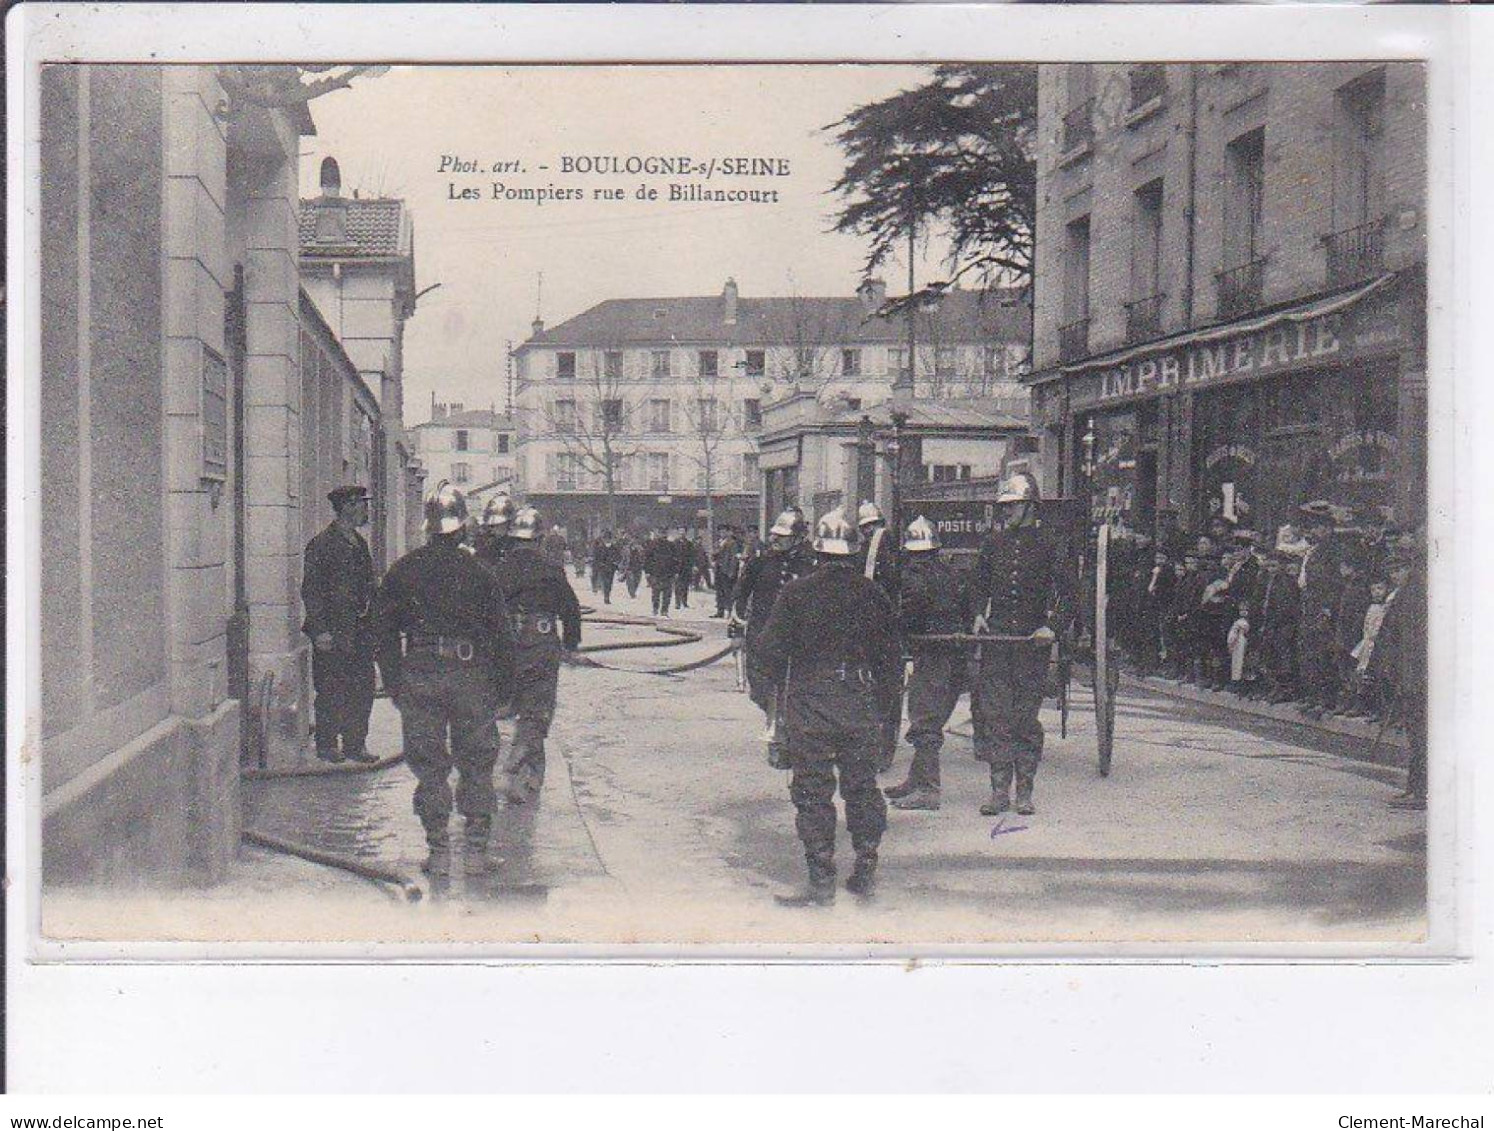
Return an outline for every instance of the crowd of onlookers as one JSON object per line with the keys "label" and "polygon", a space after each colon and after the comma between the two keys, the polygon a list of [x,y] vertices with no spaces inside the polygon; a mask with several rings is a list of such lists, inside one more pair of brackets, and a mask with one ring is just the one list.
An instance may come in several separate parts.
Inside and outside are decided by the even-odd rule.
{"label": "crowd of onlookers", "polygon": [[1347,509],[1320,500],[1300,507],[1300,522],[1281,526],[1271,537],[1216,517],[1206,534],[1190,538],[1180,532],[1158,541],[1120,529],[1112,540],[1107,576],[1111,630],[1126,659],[1139,671],[1272,703],[1297,703],[1306,714],[1404,722],[1424,699],[1425,598],[1422,536],[1378,523],[1364,522]]}
{"label": "crowd of onlookers", "polygon": [[716,530],[715,546],[698,530],[675,528],[642,534],[626,531],[617,534],[606,528],[588,545],[583,538],[571,539],[558,527],[554,527],[543,542],[544,552],[561,564],[571,564],[578,578],[589,576],[591,590],[610,605],[615,584],[621,582],[630,597],[636,597],[640,589],[647,585],[653,614],[667,617],[672,609],[689,609],[692,592],[714,592],[716,607],[712,617],[723,618],[729,613],[733,591],[745,560],[757,552],[756,532],[744,533],[731,526]]}

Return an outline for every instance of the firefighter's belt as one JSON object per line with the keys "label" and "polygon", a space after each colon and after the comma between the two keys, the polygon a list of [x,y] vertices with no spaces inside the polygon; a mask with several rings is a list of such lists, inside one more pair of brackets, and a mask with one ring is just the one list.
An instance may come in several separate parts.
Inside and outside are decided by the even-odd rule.
{"label": "firefighter's belt", "polygon": [[867,666],[851,662],[842,662],[838,663],[826,661],[817,663],[806,663],[799,666],[797,674],[800,679],[831,679],[846,683],[858,683],[864,686],[873,686],[874,676],[872,670]]}
{"label": "firefighter's belt", "polygon": [[552,614],[522,611],[511,614],[511,620],[515,634],[522,634],[526,629],[544,635],[552,634],[556,627],[556,619]]}
{"label": "firefighter's belt", "polygon": [[475,644],[468,638],[417,632],[409,632],[404,637],[404,654],[431,653],[469,663],[476,657],[477,652]]}

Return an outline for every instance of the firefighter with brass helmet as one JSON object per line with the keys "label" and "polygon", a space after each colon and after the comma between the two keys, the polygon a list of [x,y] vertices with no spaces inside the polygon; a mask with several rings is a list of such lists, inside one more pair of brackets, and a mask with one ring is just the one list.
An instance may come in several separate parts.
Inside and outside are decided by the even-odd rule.
{"label": "firefighter with brass helmet", "polygon": [[1040,518],[1037,481],[1027,472],[1011,475],[999,490],[999,522],[984,539],[971,577],[970,592],[974,633],[1027,639],[985,642],[978,647],[972,686],[975,758],[989,763],[992,796],[979,810],[985,815],[997,815],[1013,807],[1012,786],[1017,814],[1034,813],[1033,789],[1045,733],[1038,718],[1044,696],[1050,649],[1057,633],[1067,633],[1074,606],[1074,581],[1057,528]]}
{"label": "firefighter with brass helmet", "polygon": [[542,550],[543,525],[540,514],[531,506],[517,510],[509,527],[509,545],[495,571],[509,613],[516,642],[516,659],[512,708],[516,719],[514,740],[504,767],[507,774],[505,797],[511,804],[525,804],[537,798],[546,773],[545,742],[556,709],[559,668],[563,651],[574,651],[581,641],[581,614],[579,602],[561,566],[548,557]]}
{"label": "firefighter with brass helmet", "polygon": [[491,568],[497,567],[507,551],[509,532],[518,507],[507,493],[495,496],[487,502],[478,523],[475,548],[478,559]]}
{"label": "firefighter with brass helmet", "polygon": [[[944,739],[944,729],[960,697],[968,688],[968,659],[960,643],[913,643],[912,668],[907,687],[909,726],[907,737],[914,748],[914,756],[905,781],[884,791],[894,808],[908,810],[937,810],[940,806],[940,754]],[[968,593],[959,573],[939,557],[940,541],[935,525],[921,514],[910,523],[905,534],[899,621],[904,634],[932,635],[963,634],[971,621]]]}
{"label": "firefighter with brass helmet", "polygon": [[[514,658],[512,634],[498,578],[461,546],[469,513],[463,493],[443,479],[425,503],[426,544],[405,555],[390,568],[373,601],[379,662],[389,694],[402,716],[405,758],[417,780],[413,806],[423,825],[430,854],[424,869],[435,877],[447,873],[451,859],[449,819],[454,804],[463,817],[466,866],[480,872],[492,867],[486,853],[496,801],[493,775],[500,744],[496,718],[500,705],[510,697]],[[453,768],[459,774],[454,798],[450,782]]]}
{"label": "firefighter with brass helmet", "polygon": [[881,588],[860,574],[855,564],[859,533],[839,507],[818,521],[814,549],[819,563],[812,573],[785,585],[757,642],[762,665],[774,684],[783,688],[783,712],[797,832],[804,846],[808,874],[806,886],[794,893],[777,897],[784,906],[826,905],[834,901],[837,877],[834,859],[837,819],[834,797],[838,781],[856,861],[845,887],[857,895],[869,896],[873,891],[880,842],[886,826],[886,803],[876,782],[876,762],[882,718],[881,695],[900,678],[901,648],[893,605]]}
{"label": "firefighter with brass helmet", "polygon": [[769,548],[744,564],[734,592],[729,630],[743,630],[747,680],[750,698],[764,711],[771,727],[775,717],[776,685],[763,666],[757,647],[757,637],[767,622],[780,591],[784,585],[810,572],[814,564],[812,553],[806,544],[807,524],[801,509],[790,505],[778,515],[769,531]]}
{"label": "firefighter with brass helmet", "polygon": [[[896,605],[899,591],[893,538],[887,537],[887,521],[879,507],[868,499],[858,506],[856,519],[860,538],[860,546],[856,555],[857,567],[864,577],[877,583]],[[884,714],[878,764],[879,772],[885,772],[891,768],[895,758],[899,728],[902,720],[903,688],[900,679],[895,687],[886,688],[882,705]]]}

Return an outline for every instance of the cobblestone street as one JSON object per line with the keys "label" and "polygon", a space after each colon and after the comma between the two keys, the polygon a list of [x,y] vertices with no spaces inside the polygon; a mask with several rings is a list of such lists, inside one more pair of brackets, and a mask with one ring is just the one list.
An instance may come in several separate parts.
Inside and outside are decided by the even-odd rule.
{"label": "cobblestone street", "polygon": [[[761,715],[737,688],[730,658],[680,676],[638,675],[637,669],[688,663],[723,646],[723,622],[708,618],[708,596],[669,619],[704,633],[698,644],[597,654],[611,669],[566,667],[540,806],[502,807],[491,851],[502,863],[489,875],[456,866],[450,884],[433,889],[419,872],[424,839],[411,807],[412,777],[402,765],[379,771],[246,782],[246,823],[257,831],[391,868],[422,884],[428,898],[404,904],[387,888],[335,870],[246,847],[232,883],[211,893],[165,897],[176,930],[209,938],[229,913],[253,939],[606,943],[1116,941],[1414,940],[1423,930],[1425,874],[1424,814],[1392,811],[1385,803],[1401,778],[1384,751],[1371,763],[1361,739],[1249,718],[1126,683],[1118,712],[1115,767],[1109,779],[1098,777],[1089,691],[1076,683],[1067,739],[1051,703],[1043,713],[1048,736],[1035,817],[992,820],[975,811],[985,794],[984,768],[970,757],[968,707],[958,708],[945,749],[943,808],[937,812],[891,812],[878,898],[865,904],[844,893],[832,910],[791,911],[775,907],[770,894],[797,882],[802,864],[784,775],[765,764]],[[77,894],[60,895],[47,912],[52,932],[89,935],[89,923],[118,913]],[[382,757],[400,749],[398,712],[380,699],[370,745]],[[588,643],[646,638],[645,627],[587,625]],[[617,595],[610,611],[641,615],[644,602]],[[886,783],[900,779],[909,754],[905,743]],[[133,933],[151,938],[151,922],[135,921]],[[842,834],[842,872],[850,849]]]}

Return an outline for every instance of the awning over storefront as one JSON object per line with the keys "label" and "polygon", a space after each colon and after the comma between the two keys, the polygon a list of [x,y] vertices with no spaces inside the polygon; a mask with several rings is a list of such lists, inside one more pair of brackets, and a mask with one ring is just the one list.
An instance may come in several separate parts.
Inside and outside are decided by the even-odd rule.
{"label": "awning over storefront", "polygon": [[1186,389],[1342,363],[1396,348],[1400,342],[1400,327],[1394,303],[1363,301],[1393,285],[1396,275],[1385,275],[1355,289],[1247,319],[1176,335],[1062,367],[1035,379],[1043,416],[1052,420],[1052,390],[1061,382],[1068,390],[1067,407],[1072,410],[1157,396]]}

